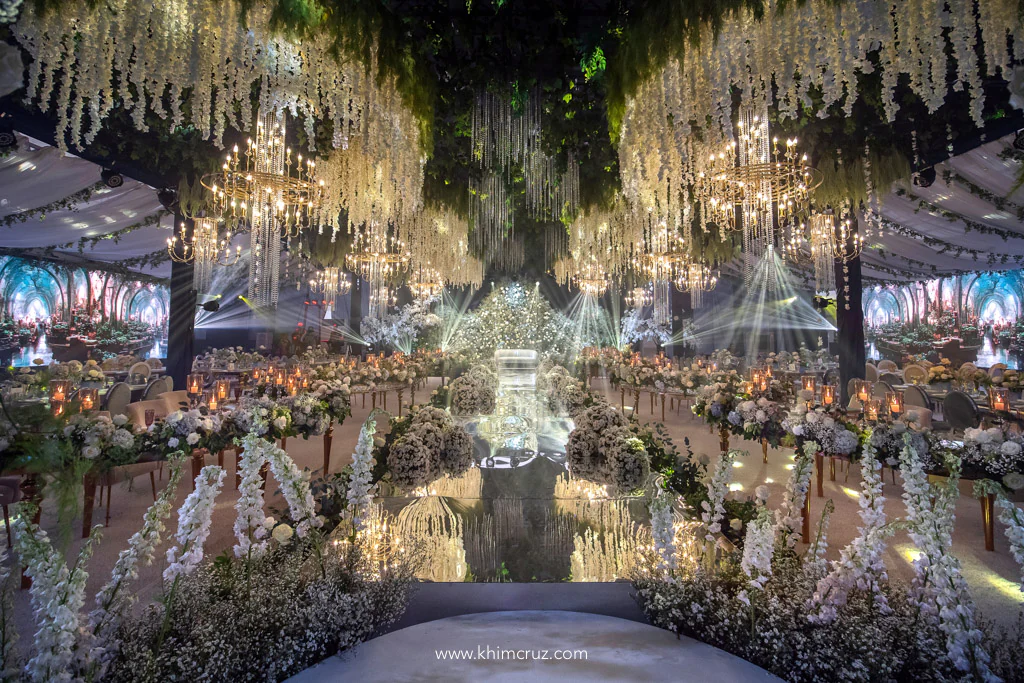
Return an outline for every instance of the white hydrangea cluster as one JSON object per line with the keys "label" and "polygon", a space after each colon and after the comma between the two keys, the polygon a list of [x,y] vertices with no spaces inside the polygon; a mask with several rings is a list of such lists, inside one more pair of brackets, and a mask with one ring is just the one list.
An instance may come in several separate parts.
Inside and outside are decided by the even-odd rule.
{"label": "white hydrangea cluster", "polygon": [[998,427],[987,428],[969,428],[965,430],[961,456],[965,466],[976,467],[992,474],[1002,476],[1014,472],[1024,472],[1024,436],[1009,433]]}

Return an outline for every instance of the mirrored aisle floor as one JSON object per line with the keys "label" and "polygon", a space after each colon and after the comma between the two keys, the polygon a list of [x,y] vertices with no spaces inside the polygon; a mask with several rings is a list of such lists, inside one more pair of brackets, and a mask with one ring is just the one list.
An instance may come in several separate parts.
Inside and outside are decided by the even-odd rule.
{"label": "mirrored aisle floor", "polygon": [[430,487],[429,495],[420,497],[387,497],[379,500],[393,517],[395,528],[405,543],[419,545],[428,556],[418,578],[431,581],[613,581],[630,577],[636,549],[650,543],[649,518],[643,496],[609,497],[604,487],[571,479],[565,466],[565,442],[573,427],[570,419],[555,417],[542,417],[525,430],[500,426],[494,431],[494,422],[511,422],[506,418],[468,420],[464,426],[474,436],[476,465],[461,477],[438,480]]}

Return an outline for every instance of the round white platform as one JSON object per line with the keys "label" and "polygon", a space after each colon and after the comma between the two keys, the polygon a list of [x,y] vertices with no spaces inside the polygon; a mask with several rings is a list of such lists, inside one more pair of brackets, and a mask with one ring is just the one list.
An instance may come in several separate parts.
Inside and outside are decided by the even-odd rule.
{"label": "round white platform", "polygon": [[[613,617],[562,611],[516,611],[474,614],[442,619],[395,631],[365,643],[339,657],[334,657],[288,680],[294,683],[315,683],[356,681],[360,683],[418,681],[472,682],[487,681],[641,681],[671,680],[680,682],[752,683],[781,680],[748,662],[713,647],[688,638],[677,639],[672,633],[652,626]],[[555,659],[555,651],[586,651],[586,658],[564,659]],[[473,659],[443,659],[436,654],[440,651],[458,651]],[[548,660],[535,659],[547,651]],[[501,658],[502,651],[517,653]]]}

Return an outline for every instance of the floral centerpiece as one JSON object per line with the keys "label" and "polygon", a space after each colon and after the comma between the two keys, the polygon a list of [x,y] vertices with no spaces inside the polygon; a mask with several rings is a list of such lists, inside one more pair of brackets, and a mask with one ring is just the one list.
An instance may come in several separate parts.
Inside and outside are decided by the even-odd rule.
{"label": "floral centerpiece", "polygon": [[941,457],[936,459],[932,457],[932,442],[936,440],[931,437],[931,433],[914,429],[903,420],[898,420],[891,423],[880,423],[873,428],[868,439],[870,445],[874,448],[877,458],[886,465],[894,468],[899,467],[900,457],[905,445],[905,435],[910,434],[911,444],[915,449],[924,468],[930,470],[936,467],[936,461],[941,462]]}
{"label": "floral centerpiece", "polygon": [[468,373],[452,381],[450,385],[450,397],[452,414],[460,416],[475,415],[485,415],[494,412],[496,405],[496,396],[495,391],[485,372],[474,372],[482,366],[476,366]]}
{"label": "floral centerpiece", "polygon": [[286,407],[277,403],[268,397],[243,397],[236,408],[231,414],[231,420],[237,433],[246,434],[254,431],[267,440],[274,441],[294,434],[291,411]]}
{"label": "floral centerpiece", "polygon": [[796,437],[799,445],[809,440],[818,443],[818,449],[822,454],[832,457],[836,456],[855,457],[860,443],[860,438],[856,425],[847,422],[837,414],[833,414],[821,409],[809,410],[802,404],[798,404],[785,420],[785,428]]}
{"label": "floral centerpiece", "polygon": [[694,414],[701,418],[709,425],[723,425],[732,426],[728,421],[729,413],[735,409],[741,383],[741,378],[735,370],[730,369],[714,372],[709,376],[707,384],[699,388],[696,394],[695,402],[692,408]]}
{"label": "floral centerpiece", "polygon": [[169,414],[160,422],[155,422],[147,429],[149,446],[162,453],[181,451],[187,454],[194,450],[204,448],[215,451],[225,447],[222,441],[224,437],[222,420],[218,414],[206,412],[198,409],[177,410]]}
{"label": "floral centerpiece", "polygon": [[747,400],[737,403],[734,410],[730,411],[727,417],[728,422],[732,427],[733,433],[741,435],[748,439],[766,442],[774,447],[778,447],[787,433],[785,426],[786,413],[781,404],[762,396],[754,400]]}
{"label": "floral centerpiece", "polygon": [[969,479],[1004,479],[1011,474],[1011,482],[1007,484],[1010,488],[1020,488],[1020,486],[1013,486],[1024,472],[1024,436],[1014,434],[997,427],[985,429],[966,429],[964,435],[963,447],[960,452],[963,466],[963,477]]}
{"label": "floral centerpiece", "polygon": [[304,393],[282,399],[281,404],[291,411],[292,427],[296,434],[307,440],[310,436],[319,436],[324,434],[330,425],[332,417],[329,403],[325,399],[314,393]]}
{"label": "floral centerpiece", "polygon": [[943,359],[943,362],[934,365],[928,368],[928,373],[926,381],[930,385],[938,385],[948,387],[955,377],[950,367],[949,359]]}
{"label": "floral centerpiece", "polygon": [[80,453],[82,457],[95,463],[103,469],[114,466],[136,462],[139,454],[135,436],[128,427],[128,418],[123,415],[109,417],[92,413],[77,413],[70,418],[63,431],[64,436],[70,439]]}
{"label": "floral centerpiece", "polygon": [[574,418],[584,409],[593,404],[593,397],[581,381],[571,376],[566,368],[562,366],[554,366],[549,371],[540,373],[538,388],[546,399],[549,409],[556,413],[565,413]]}
{"label": "floral centerpiece", "polygon": [[423,487],[443,476],[459,476],[473,466],[473,440],[463,427],[456,425],[446,411],[433,407],[415,407],[408,417],[391,419],[391,429],[388,437],[377,451],[376,458],[379,467],[389,474],[391,483],[402,489],[415,489]]}
{"label": "floral centerpiece", "polygon": [[620,492],[632,492],[644,487],[650,472],[650,459],[643,442],[630,428],[628,423],[622,414],[606,403],[600,402],[583,411],[575,420],[575,429],[570,433],[566,448],[566,463],[572,475],[598,484],[615,486]]}
{"label": "floral centerpiece", "polygon": [[327,403],[327,409],[329,418],[340,425],[351,414],[351,393],[348,376],[341,380],[336,377],[332,379],[314,379],[311,386],[312,393]]}
{"label": "floral centerpiece", "polygon": [[1005,388],[1014,393],[1021,393],[1024,389],[1024,375],[1015,370],[1006,369],[1000,377],[992,379],[992,385]]}

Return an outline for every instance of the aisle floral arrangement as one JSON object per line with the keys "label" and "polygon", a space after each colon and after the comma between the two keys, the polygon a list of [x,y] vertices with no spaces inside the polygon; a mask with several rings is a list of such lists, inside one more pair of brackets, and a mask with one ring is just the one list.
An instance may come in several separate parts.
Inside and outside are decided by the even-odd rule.
{"label": "aisle floral arrangement", "polygon": [[452,414],[459,416],[486,415],[493,413],[496,406],[496,395],[494,387],[496,383],[493,373],[483,366],[479,365],[474,367],[467,373],[452,381],[449,387],[449,392]]}
{"label": "aisle floral arrangement", "polygon": [[374,452],[376,466],[374,480],[379,480],[387,476],[389,482],[404,491],[420,489],[444,476],[457,477],[473,466],[473,440],[463,427],[454,423],[450,415],[442,409],[428,406],[413,409],[409,415],[402,418],[392,418],[389,432],[386,439]]}
{"label": "aisle floral arrangement", "polygon": [[575,428],[570,434],[566,446],[566,464],[572,476],[599,484],[613,486],[620,492],[626,494],[643,488],[650,473],[650,458],[641,439],[633,432],[622,413],[606,403],[600,402],[584,410],[575,417]]}
{"label": "aisle floral arrangement", "polygon": [[741,377],[734,369],[714,371],[709,377],[708,383],[698,389],[692,412],[710,425],[724,425],[731,426],[728,420],[729,414],[735,410],[741,386]]}
{"label": "aisle floral arrangement", "polygon": [[798,443],[809,441],[816,442],[820,451],[827,457],[842,456],[855,458],[860,445],[860,436],[856,425],[847,421],[840,414],[822,409],[808,410],[805,404],[798,404],[789,414],[785,420],[785,428],[796,437]]}

